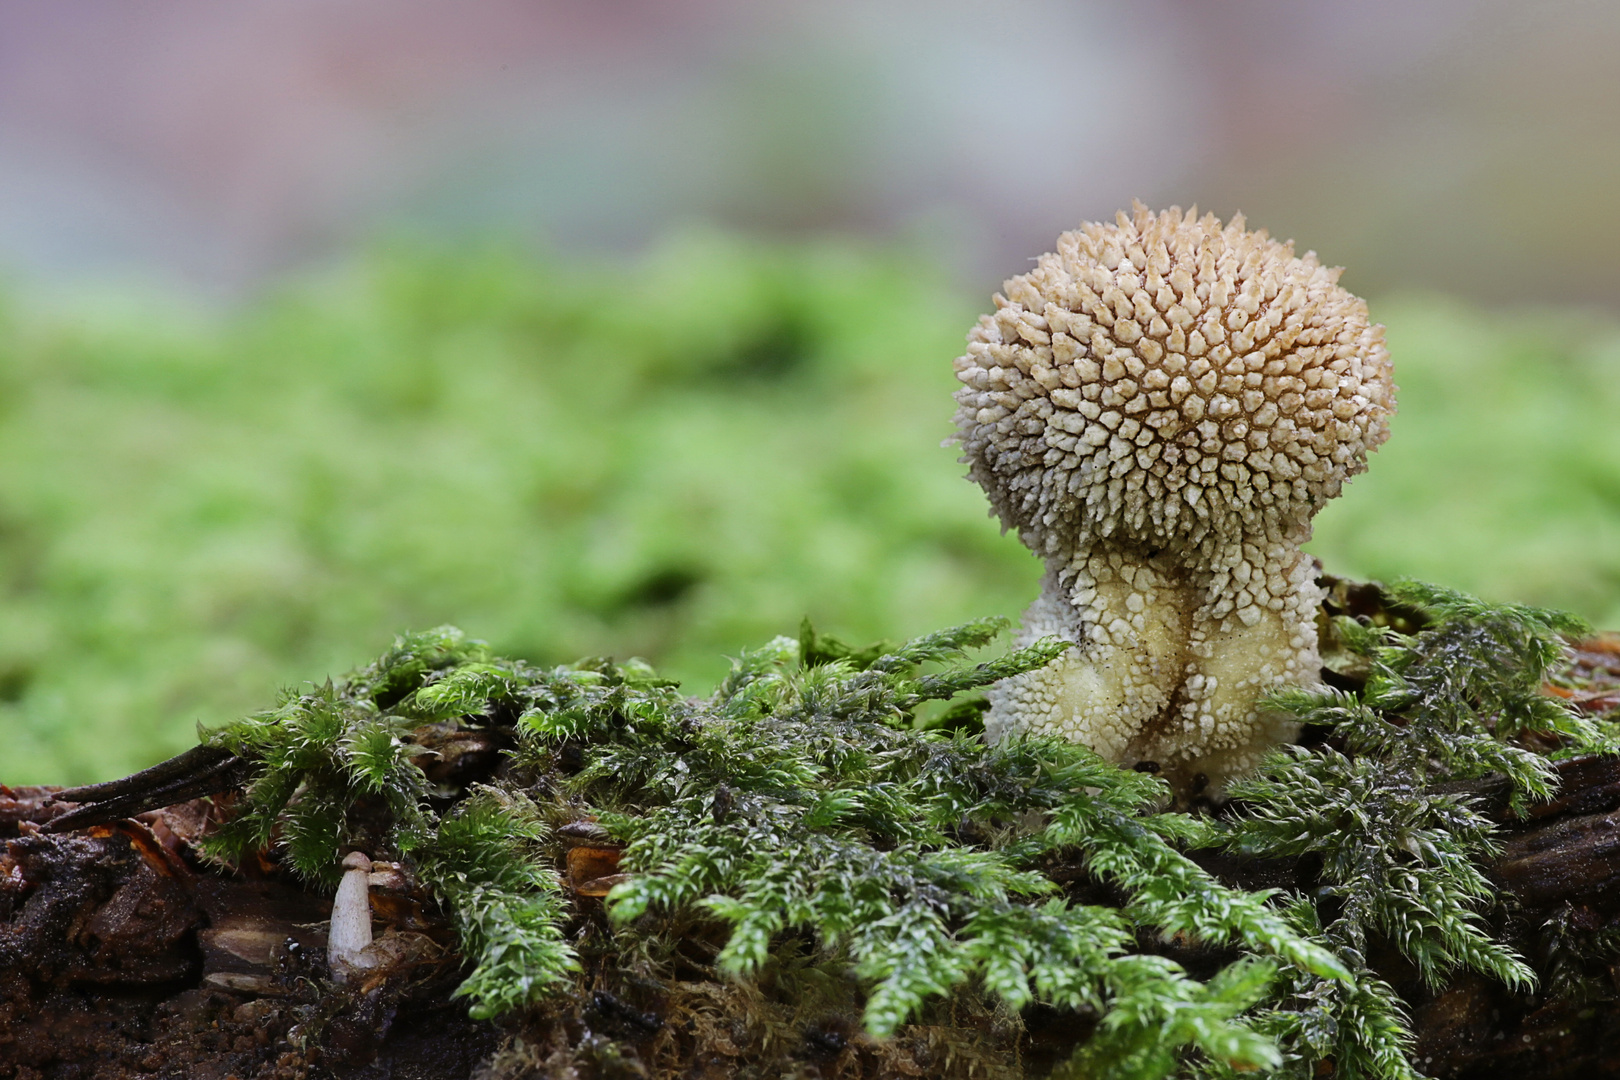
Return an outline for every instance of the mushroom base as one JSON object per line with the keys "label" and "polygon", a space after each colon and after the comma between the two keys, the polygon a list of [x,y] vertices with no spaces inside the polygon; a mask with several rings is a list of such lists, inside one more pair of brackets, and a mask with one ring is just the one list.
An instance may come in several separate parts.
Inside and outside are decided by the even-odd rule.
{"label": "mushroom base", "polygon": [[[1253,768],[1270,748],[1297,736],[1297,725],[1259,704],[1267,691],[1284,684],[1315,686],[1321,680],[1315,614],[1322,597],[1311,558],[1292,546],[1279,545],[1266,553],[1235,551],[1230,559],[1212,560],[1220,569],[1190,567],[1127,547],[1098,546],[1073,563],[1049,565],[1040,595],[1024,615],[1020,644],[1055,635],[1078,645],[1044,668],[1003,681],[991,690],[985,732],[992,741],[1016,732],[1057,736],[1088,746],[1107,759],[1126,765],[1153,762],[1181,796],[1221,796],[1228,781]],[[1241,583],[1230,568],[1241,565]]]}

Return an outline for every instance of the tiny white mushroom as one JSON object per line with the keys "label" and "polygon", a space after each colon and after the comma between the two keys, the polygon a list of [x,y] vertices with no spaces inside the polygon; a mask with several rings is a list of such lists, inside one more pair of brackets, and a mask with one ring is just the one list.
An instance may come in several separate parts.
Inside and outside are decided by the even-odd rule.
{"label": "tiny white mushroom", "polygon": [[373,940],[368,882],[372,867],[370,859],[361,852],[352,852],[343,860],[344,874],[334,899],[328,938],[328,959],[334,980],[344,983],[351,972],[371,966],[364,953]]}

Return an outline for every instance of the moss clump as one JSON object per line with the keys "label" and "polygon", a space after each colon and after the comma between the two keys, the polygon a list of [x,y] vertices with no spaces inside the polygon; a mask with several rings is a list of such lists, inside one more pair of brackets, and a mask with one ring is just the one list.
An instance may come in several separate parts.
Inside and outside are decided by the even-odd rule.
{"label": "moss clump", "polygon": [[[1218,811],[1173,812],[1162,780],[1105,763],[1083,747],[1031,737],[984,744],[970,692],[1049,661],[1066,646],[1051,640],[976,664],[962,658],[1003,628],[991,619],[888,647],[854,650],[809,629],[741,656],[711,697],[689,698],[643,663],[594,660],[548,669],[499,658],[449,628],[405,638],[373,665],[206,737],[256,765],[235,816],[207,841],[221,859],[269,848],[304,878],[329,883],[350,845],[401,862],[451,913],[470,972],[460,989],[477,1016],[526,1015],[531,1028],[564,1006],[652,1018],[642,1047],[561,1042],[549,1054],[676,1063],[745,1038],[715,1015],[746,1015],[759,1069],[821,1049],[858,1073],[922,1039],[947,1072],[1043,1071],[1122,1078],[1254,1071],[1306,1077],[1330,1060],[1337,1076],[1412,1077],[1402,999],[1368,959],[1374,945],[1396,947],[1432,986],[1466,968],[1524,989],[1535,975],[1487,923],[1492,824],[1454,784],[1502,775],[1515,808],[1550,794],[1549,754],[1609,746],[1609,732],[1539,691],[1572,619],[1411,584],[1388,595],[1393,626],[1337,619],[1336,689],[1277,698],[1309,726],[1309,744],[1282,749]],[[1241,887],[1204,869],[1219,848],[1251,861],[1315,859],[1321,869],[1309,895]],[[507,748],[473,773],[446,771],[456,738]],[[583,882],[564,846],[586,836],[609,872]],[[920,705],[955,701],[941,716],[919,721]]]}

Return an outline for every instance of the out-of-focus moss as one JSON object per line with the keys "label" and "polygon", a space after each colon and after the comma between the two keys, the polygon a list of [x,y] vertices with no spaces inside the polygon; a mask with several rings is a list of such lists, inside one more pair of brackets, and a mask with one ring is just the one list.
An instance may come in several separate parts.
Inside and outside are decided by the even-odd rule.
{"label": "out-of-focus moss", "polygon": [[[948,448],[952,360],[982,301],[949,287],[922,258],[829,244],[787,247],[688,233],[631,262],[390,248],[227,316],[200,315],[163,301],[0,304],[0,782],[76,782],[126,772],[191,744],[196,721],[218,724],[255,708],[274,687],[347,667],[407,627],[457,622],[504,654],[550,664],[588,654],[650,657],[667,673],[704,687],[724,674],[724,655],[798,626],[803,616],[848,639],[900,638],[989,613],[1016,614],[1035,594],[1039,565],[996,526]],[[1315,551],[1341,573],[1418,575],[1490,596],[1572,608],[1604,625],[1620,622],[1620,331],[1605,323],[1480,314],[1434,302],[1373,303],[1374,317],[1386,322],[1402,395],[1393,439],[1319,520]]]}
{"label": "out-of-focus moss", "polygon": [[684,236],[632,264],[390,250],[215,322],[156,305],[13,310],[0,340],[0,682],[1,781],[71,781],[122,773],[191,744],[196,721],[217,724],[246,712],[276,686],[349,665],[403,628],[458,620],[506,653],[550,664],[585,654],[652,657],[670,674],[706,686],[724,674],[727,654],[812,618],[853,638],[903,636],[993,611],[1017,613],[1039,572],[1011,537],[1001,537],[948,450],[950,363],[973,309],[918,262],[830,246],[782,249],[712,236]]}

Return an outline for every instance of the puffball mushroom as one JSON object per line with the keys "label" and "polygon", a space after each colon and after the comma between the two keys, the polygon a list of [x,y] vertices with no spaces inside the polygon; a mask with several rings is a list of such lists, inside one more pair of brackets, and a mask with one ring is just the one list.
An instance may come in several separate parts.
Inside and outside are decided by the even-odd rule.
{"label": "puffball mushroom", "polygon": [[1365,303],[1338,285],[1339,272],[1234,218],[1227,224],[1175,208],[1156,214],[1137,202],[1133,213],[1064,234],[1030,272],[1009,279],[957,360],[956,424],[965,462],[999,516],[1047,564],[1040,594],[1023,618],[1021,643],[1056,634],[1077,646],[1042,669],[1003,681],[991,690],[986,737],[1026,732],[1062,735],[1122,764],[1154,762],[1182,792],[1219,788],[1296,729],[1258,704],[1278,684],[1313,685],[1321,678],[1315,619],[1322,596],[1312,559],[1299,549],[1312,533],[1311,519],[1386,438],[1396,394],[1382,326],[1370,322]]}

